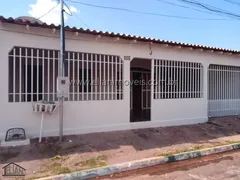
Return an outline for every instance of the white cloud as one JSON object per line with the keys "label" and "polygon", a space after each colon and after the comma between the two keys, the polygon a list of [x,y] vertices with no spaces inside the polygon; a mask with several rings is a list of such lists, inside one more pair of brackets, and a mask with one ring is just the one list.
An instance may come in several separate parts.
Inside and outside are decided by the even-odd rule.
{"label": "white cloud", "polygon": [[[47,24],[51,24],[52,23],[56,25],[59,25],[61,21],[60,16],[60,3],[58,6],[57,5],[58,3],[54,0],[37,0],[35,4],[31,4],[29,5],[30,9],[28,13],[33,17],[36,18],[38,18],[42,16],[48,12],[48,11],[54,7],[57,6],[58,7],[54,8],[51,12],[44,16],[45,17],[40,18],[40,20],[47,23]],[[69,6],[70,10],[73,12],[77,12],[77,10],[75,7],[71,6]],[[64,7],[65,11],[70,14],[70,13],[67,7]],[[65,12],[64,18],[65,16],[65,20],[69,19]]]}

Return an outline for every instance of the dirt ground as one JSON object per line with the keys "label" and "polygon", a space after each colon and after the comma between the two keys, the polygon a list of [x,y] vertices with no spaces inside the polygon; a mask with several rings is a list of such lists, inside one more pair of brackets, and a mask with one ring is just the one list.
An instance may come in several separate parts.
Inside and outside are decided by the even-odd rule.
{"label": "dirt ground", "polygon": [[0,148],[0,168],[11,162],[14,162],[26,169],[26,175],[25,179],[33,179],[35,178],[81,170],[119,163],[151,157],[169,155],[175,153],[220,145],[232,143],[236,142],[240,142],[240,117],[224,117],[222,118],[213,118],[207,123],[194,125],[190,125],[171,127],[164,127],[110,132],[68,136],[64,137],[64,141],[59,143],[57,137],[45,138],[42,143],[38,143],[37,139],[32,140],[31,145],[18,147],[4,148]]}

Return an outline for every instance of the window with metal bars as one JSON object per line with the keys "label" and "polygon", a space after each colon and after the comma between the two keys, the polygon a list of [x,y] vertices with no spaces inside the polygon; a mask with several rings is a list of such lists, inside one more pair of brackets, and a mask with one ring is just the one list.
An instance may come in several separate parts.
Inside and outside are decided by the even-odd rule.
{"label": "window with metal bars", "polygon": [[201,98],[203,94],[203,80],[202,82],[203,76],[203,67],[201,63],[187,62],[174,61],[166,60],[154,60],[154,99],[166,99],[189,98]]}
{"label": "window with metal bars", "polygon": [[[38,101],[43,99],[49,101],[57,101],[56,80],[58,73],[58,69],[59,51],[55,50],[20,47],[14,47],[9,53],[9,78],[8,76],[9,84],[9,102],[27,102]],[[66,74],[69,78],[69,84],[70,88],[68,101],[102,100],[119,100],[123,98],[122,74],[123,70],[123,61],[119,56],[95,54],[78,52],[66,52],[66,59],[65,63]]]}

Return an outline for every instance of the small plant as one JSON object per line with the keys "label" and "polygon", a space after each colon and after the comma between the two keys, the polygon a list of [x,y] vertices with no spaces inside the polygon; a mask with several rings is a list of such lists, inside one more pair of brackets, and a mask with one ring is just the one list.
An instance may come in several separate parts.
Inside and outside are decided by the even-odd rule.
{"label": "small plant", "polygon": [[59,160],[63,158],[59,155],[57,155],[53,157],[52,156],[52,160]]}

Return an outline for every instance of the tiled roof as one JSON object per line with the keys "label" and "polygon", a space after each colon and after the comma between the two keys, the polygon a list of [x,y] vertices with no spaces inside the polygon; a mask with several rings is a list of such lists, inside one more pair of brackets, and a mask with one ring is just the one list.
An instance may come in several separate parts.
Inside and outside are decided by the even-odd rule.
{"label": "tiled roof", "polygon": [[[151,42],[157,44],[166,44],[172,46],[186,47],[195,49],[206,50],[228,53],[236,54],[240,54],[240,50],[235,50],[229,49],[206,46],[195,44],[191,44],[179,42],[165,40],[153,38],[139,36],[124,34],[116,33],[105,31],[106,32],[87,29],[66,26],[65,29],[67,31],[71,31],[76,32],[93,35],[99,35],[109,37],[118,37],[122,39],[129,40],[136,40],[140,42]],[[54,28],[59,29],[60,25],[57,26],[53,24],[47,25],[49,24],[43,23],[38,22],[40,21],[32,21],[19,19],[15,19],[11,17],[10,18],[6,18],[2,16],[0,16],[0,21],[3,22],[21,25],[27,25],[35,27],[48,28]]]}

